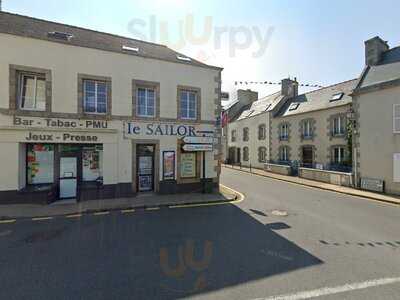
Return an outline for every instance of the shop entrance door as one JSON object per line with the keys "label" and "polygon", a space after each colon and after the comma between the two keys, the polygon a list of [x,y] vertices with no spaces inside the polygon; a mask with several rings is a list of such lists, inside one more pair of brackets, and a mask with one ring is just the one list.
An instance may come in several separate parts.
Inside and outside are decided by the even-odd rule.
{"label": "shop entrance door", "polygon": [[73,199],[77,197],[78,179],[78,158],[75,156],[68,157],[60,157],[60,168],[59,191],[59,199]]}
{"label": "shop entrance door", "polygon": [[155,145],[137,145],[136,154],[137,152],[137,163],[136,161],[137,167],[137,192],[149,192],[154,191],[154,159]]}

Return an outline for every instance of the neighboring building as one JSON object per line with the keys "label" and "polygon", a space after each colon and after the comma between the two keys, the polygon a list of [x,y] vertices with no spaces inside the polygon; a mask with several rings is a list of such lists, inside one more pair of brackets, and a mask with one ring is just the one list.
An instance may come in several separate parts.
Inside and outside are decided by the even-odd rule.
{"label": "neighboring building", "polygon": [[393,194],[400,194],[400,47],[390,49],[387,43],[378,37],[365,41],[365,54],[366,66],[361,76],[353,95],[353,104],[355,112],[355,123],[356,133],[354,137],[354,145],[356,149],[356,154],[354,160],[354,167],[356,182],[362,188],[380,191],[384,181],[384,191]]}
{"label": "neighboring building", "polygon": [[237,164],[239,163],[244,166],[251,166],[257,168],[263,168],[265,162],[270,161],[270,153],[271,131],[270,124],[271,116],[278,111],[287,100],[297,95],[298,87],[297,82],[289,79],[283,79],[281,91],[260,99],[254,102],[246,108],[242,112],[235,121],[229,123],[228,130],[228,159],[230,163]]}
{"label": "neighboring building", "polygon": [[350,95],[357,81],[355,79],[300,95],[289,100],[285,104],[271,120],[271,162],[279,164],[290,164],[294,167],[301,166],[312,168],[326,169],[331,170],[344,170],[349,171],[349,154],[347,134],[347,114],[350,109],[352,100]]}
{"label": "neighboring building", "polygon": [[[45,202],[68,198],[83,200],[133,196],[141,192],[150,191],[166,193],[201,191],[203,179],[217,188],[219,182],[220,158],[221,68],[210,66],[180,54],[164,46],[85,29],[8,13],[0,12],[0,166],[0,202]],[[212,135],[218,138],[213,151],[205,152],[189,152],[182,150],[182,138],[196,135]]]}
{"label": "neighboring building", "polygon": [[237,91],[237,100],[232,101],[222,108],[223,112],[222,117],[222,161],[228,162],[228,141],[229,123],[236,121],[241,114],[250,107],[252,103],[258,99],[258,93],[249,89],[245,90],[241,89]]}

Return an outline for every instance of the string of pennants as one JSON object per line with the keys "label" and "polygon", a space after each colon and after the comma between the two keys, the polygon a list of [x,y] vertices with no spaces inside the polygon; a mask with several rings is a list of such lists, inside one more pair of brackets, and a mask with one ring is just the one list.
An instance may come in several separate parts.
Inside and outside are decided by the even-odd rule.
{"label": "string of pennants", "polygon": [[[265,85],[281,85],[281,82],[260,81],[259,81],[235,81],[235,86],[240,85],[252,85],[256,84]],[[299,82],[298,86],[305,87],[319,88],[323,88],[323,86],[315,84],[300,84]]]}

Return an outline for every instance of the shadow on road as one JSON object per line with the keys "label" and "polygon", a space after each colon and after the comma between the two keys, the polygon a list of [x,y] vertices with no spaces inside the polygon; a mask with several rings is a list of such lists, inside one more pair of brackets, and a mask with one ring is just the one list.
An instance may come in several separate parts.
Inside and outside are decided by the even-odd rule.
{"label": "shadow on road", "polygon": [[[321,264],[323,262],[272,230],[286,227],[281,224],[271,228],[261,223],[234,205],[189,209],[163,210],[156,212],[142,212],[129,215],[112,215],[105,217],[87,217],[80,220],[59,220],[44,224],[21,224],[13,235],[0,239],[0,250],[2,254],[0,261],[0,279],[2,283],[0,298],[59,299],[175,299],[222,289],[284,273]],[[49,240],[40,238],[40,233],[46,235],[46,231],[57,231],[58,235]],[[30,236],[36,237],[33,241]]]}

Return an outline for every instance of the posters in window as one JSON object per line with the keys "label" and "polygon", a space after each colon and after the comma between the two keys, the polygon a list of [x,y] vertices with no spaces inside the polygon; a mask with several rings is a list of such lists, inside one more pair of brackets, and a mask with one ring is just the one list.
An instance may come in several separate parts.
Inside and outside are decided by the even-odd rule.
{"label": "posters in window", "polygon": [[196,153],[182,153],[181,156],[181,177],[184,178],[192,178],[196,177]]}
{"label": "posters in window", "polygon": [[173,151],[167,151],[163,152],[163,179],[166,180],[171,180],[175,179],[175,152]]}

